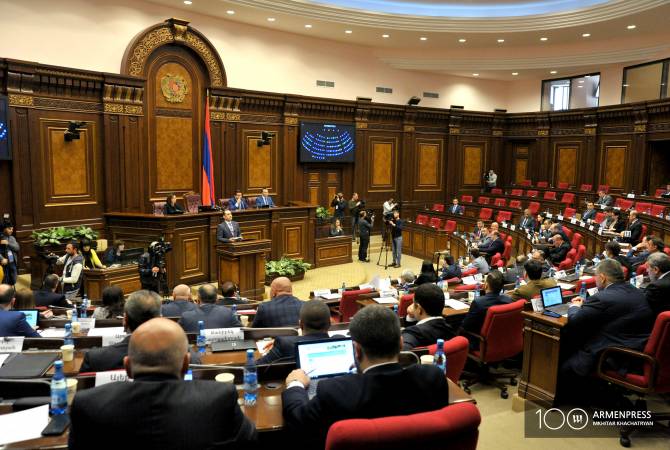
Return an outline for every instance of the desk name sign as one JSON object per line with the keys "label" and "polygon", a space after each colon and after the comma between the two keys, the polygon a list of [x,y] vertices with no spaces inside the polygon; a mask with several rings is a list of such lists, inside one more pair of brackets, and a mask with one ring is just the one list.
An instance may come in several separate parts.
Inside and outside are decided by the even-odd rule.
{"label": "desk name sign", "polygon": [[80,324],[81,330],[82,331],[90,330],[91,329],[95,328],[95,318],[79,318],[78,320]]}
{"label": "desk name sign", "polygon": [[0,353],[19,353],[23,350],[24,336],[17,336],[15,337],[4,337],[0,338]]}
{"label": "desk name sign", "polygon": [[96,387],[115,382],[133,381],[129,379],[126,370],[115,370],[113,371],[108,371],[96,372],[95,379],[95,387]]}
{"label": "desk name sign", "polygon": [[204,332],[207,344],[210,344],[214,342],[232,341],[243,340],[244,338],[244,333],[241,328],[237,327],[238,328],[225,328],[205,329]]}

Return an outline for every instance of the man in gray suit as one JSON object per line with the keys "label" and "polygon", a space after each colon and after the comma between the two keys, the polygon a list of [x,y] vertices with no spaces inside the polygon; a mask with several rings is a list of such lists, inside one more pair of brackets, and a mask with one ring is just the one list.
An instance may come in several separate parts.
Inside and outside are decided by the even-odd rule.
{"label": "man in gray suit", "polygon": [[232,212],[229,210],[224,210],[224,221],[219,224],[217,228],[217,242],[229,243],[242,239],[239,224],[232,220]]}
{"label": "man in gray suit", "polygon": [[205,329],[221,328],[240,327],[242,326],[238,318],[234,316],[230,308],[215,304],[218,298],[216,289],[212,285],[204,284],[198,290],[198,295],[200,307],[192,311],[188,311],[184,312],[179,322],[186,332],[199,332],[198,321],[203,321]]}

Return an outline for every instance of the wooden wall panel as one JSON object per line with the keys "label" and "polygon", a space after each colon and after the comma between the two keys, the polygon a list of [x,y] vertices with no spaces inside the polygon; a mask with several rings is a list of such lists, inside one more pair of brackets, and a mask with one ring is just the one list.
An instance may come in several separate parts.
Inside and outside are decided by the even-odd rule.
{"label": "wooden wall panel", "polygon": [[626,146],[606,146],[604,154],[604,164],[605,168],[604,177],[604,184],[608,184],[612,188],[624,188],[624,183],[626,156]]}
{"label": "wooden wall panel", "polygon": [[369,181],[367,190],[371,192],[395,192],[397,189],[397,178],[396,174],[397,166],[397,139],[389,139],[378,136],[370,137],[369,144],[368,177]]}
{"label": "wooden wall panel", "polygon": [[515,183],[518,184],[527,179],[528,179],[527,173],[528,165],[528,159],[517,159],[515,162]]}
{"label": "wooden wall panel", "polygon": [[556,182],[566,182],[572,185],[576,185],[577,173],[577,147],[563,147],[559,146],[558,149],[557,161]]}
{"label": "wooden wall panel", "polygon": [[257,138],[247,137],[246,148],[247,158],[248,184],[246,187],[248,191],[262,190],[265,187],[273,185],[272,181],[272,149],[270,145],[266,145],[262,147],[257,147]]}
{"label": "wooden wall panel", "polygon": [[480,185],[483,172],[483,162],[482,147],[470,145],[463,146],[463,166],[462,170],[463,176],[463,185],[469,186]]}
{"label": "wooden wall panel", "polygon": [[443,149],[442,140],[429,141],[417,139],[416,152],[417,152],[416,183],[414,187],[414,191],[440,191],[443,186]]}
{"label": "wooden wall panel", "polygon": [[164,117],[157,116],[155,120],[156,132],[156,146],[155,150],[156,164],[156,193],[164,194],[175,192],[199,191],[199,187],[194,179],[193,155],[191,148],[193,140],[192,131],[192,118]]}
{"label": "wooden wall panel", "polygon": [[[251,126],[243,125],[241,128],[243,147],[242,145],[242,155],[230,156],[234,163],[238,158],[241,165],[237,165],[242,175],[238,188],[242,190],[244,195],[255,196],[260,194],[263,188],[268,188],[271,194],[276,193],[278,184],[279,174],[279,139],[276,137],[271,140],[271,144],[262,147],[258,147],[257,142],[261,137],[262,131],[271,131],[276,132],[276,127],[269,127],[260,129],[256,126]],[[232,191],[230,194],[226,193],[226,197],[232,196]]]}

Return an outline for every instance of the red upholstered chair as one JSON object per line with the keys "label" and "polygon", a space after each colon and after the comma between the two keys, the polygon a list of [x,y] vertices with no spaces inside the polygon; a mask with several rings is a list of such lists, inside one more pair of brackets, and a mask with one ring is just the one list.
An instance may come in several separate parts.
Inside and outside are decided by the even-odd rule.
{"label": "red upholstered chair", "polygon": [[641,237],[646,236],[647,236],[647,234],[648,228],[646,224],[642,224],[641,229],[642,227],[642,232]]}
{"label": "red upholstered chair", "polygon": [[473,202],[473,196],[471,195],[462,195],[461,200],[462,202],[466,202],[471,203]]}
{"label": "red upholstered chair", "polygon": [[356,450],[389,449],[398,450],[410,448],[419,448],[423,450],[440,450],[446,448],[464,450],[476,450],[478,438],[478,427],[481,421],[480,413],[474,404],[467,402],[450,405],[439,410],[408,415],[367,419],[348,419],[335,422],[328,431],[325,446],[325,450]]}
{"label": "red upholstered chair", "polygon": [[576,211],[574,208],[566,207],[564,211],[563,215],[565,219],[570,219],[574,217],[576,213]]}
{"label": "red upholstered chair", "polygon": [[670,246],[666,246],[663,250],[663,252],[669,256],[670,256]]}
{"label": "red upholstered chair", "polygon": [[491,191],[492,194],[497,195],[501,195],[503,194],[503,190],[500,188],[492,188]]}
{"label": "red upholstered chair", "polygon": [[521,186],[528,187],[532,186],[532,181],[530,180],[523,180],[520,184]]}
{"label": "red upholstered chair", "polygon": [[334,311],[337,315],[336,321],[343,322],[350,322],[352,317],[355,315],[359,308],[359,306],[356,302],[361,294],[371,293],[373,289],[366,289],[364,290],[358,290],[344,291],[340,300],[339,308]]}
{"label": "red upholstered chair", "polygon": [[571,205],[574,201],[575,194],[573,193],[567,192],[562,195],[561,202],[567,205]]}
{"label": "red upholstered chair", "polygon": [[509,205],[510,208],[519,209],[521,209],[521,200],[510,200]]}
{"label": "red upholstered chair", "polygon": [[416,224],[421,225],[425,225],[427,224],[429,219],[427,215],[423,214],[419,214],[416,218]]}
{"label": "red upholstered chair", "polygon": [[484,220],[490,220],[492,216],[493,212],[494,211],[490,208],[481,208],[479,216],[479,219]]}
{"label": "red upholstered chair", "polygon": [[462,277],[464,277],[477,274],[478,273],[478,269],[476,268],[470,268],[472,269],[463,270],[462,273]]}
{"label": "red upholstered chair", "polygon": [[429,222],[429,226],[433,228],[439,229],[441,227],[442,219],[438,217],[431,217]]}
{"label": "red upholstered chair", "polygon": [[[448,362],[447,365],[447,377],[453,382],[457,384],[459,380],[467,359],[468,353],[468,348],[469,344],[467,339],[462,336],[457,336],[444,342],[444,352]],[[428,347],[429,354],[434,355],[437,349],[437,344],[433,344]]]}
{"label": "red upholstered chair", "polygon": [[662,214],[664,215],[665,213],[665,207],[666,206],[662,205],[653,204],[651,210],[650,214],[653,216],[657,217]]}
{"label": "red upholstered chair", "polygon": [[508,235],[502,232],[499,232],[499,235],[501,239],[504,242],[508,236]]}
{"label": "red upholstered chair", "polygon": [[645,262],[637,267],[636,271],[636,275],[643,275],[647,273],[647,263]]}
{"label": "red upholstered chair", "polygon": [[494,206],[501,207],[505,207],[507,202],[505,198],[497,198],[495,199],[494,200]]}
{"label": "red upholstered chair", "polygon": [[586,249],[585,245],[581,244],[582,245],[578,245],[577,250],[576,261],[581,261],[584,259],[585,255]]}
{"label": "red upholstered chair", "polygon": [[600,223],[605,219],[606,215],[606,213],[601,212],[597,212],[595,216],[594,221],[599,224]]}
{"label": "red upholstered chair", "polygon": [[453,233],[455,230],[456,232],[457,222],[453,220],[452,220],[448,220],[445,222],[444,231],[451,233]]}
{"label": "red upholstered chair", "polygon": [[543,198],[545,200],[556,200],[556,192],[552,191],[545,191]]}
{"label": "red upholstered chair", "polygon": [[577,233],[575,232],[572,237],[571,242],[571,246],[573,249],[577,249],[580,244],[581,244],[583,237],[580,233]]}
{"label": "red upholstered chair", "polygon": [[[460,284],[462,285],[457,285],[454,289],[454,291],[474,291],[476,288],[476,284]],[[464,273],[463,272],[463,277],[467,276]]]}
{"label": "red upholstered chair", "polygon": [[528,207],[528,208],[532,215],[536,215],[538,212],[540,208],[540,203],[538,202],[529,202]]}
{"label": "red upholstered chair", "polygon": [[587,192],[592,190],[592,184],[581,184],[580,189],[580,191]]}
{"label": "red upholstered chair", "polygon": [[559,270],[567,270],[572,268],[573,266],[574,268],[574,262],[572,258],[566,257],[559,265]]}
{"label": "red upholstered chair", "polygon": [[635,205],[635,210],[641,213],[646,214],[651,214],[652,204],[649,202],[636,202]]}
{"label": "red upholstered chair", "polygon": [[491,266],[493,266],[497,267],[497,263],[501,262],[501,254],[499,253],[495,253],[491,259]]}
{"label": "red upholstered chair", "polygon": [[600,191],[602,191],[606,193],[609,193],[610,186],[608,185],[599,185],[597,190]]}
{"label": "red upholstered chair", "polygon": [[512,372],[491,373],[489,369],[491,364],[498,363],[518,355],[523,349],[523,319],[521,314],[526,303],[524,299],[508,304],[493,306],[488,309],[480,334],[468,333],[479,340],[479,349],[471,351],[469,356],[480,365],[480,369],[475,378],[469,378],[463,382],[463,389],[469,393],[471,386],[478,382],[483,382],[494,385],[500,389],[502,398],[508,397],[506,384],[499,382],[497,378],[508,378],[511,385],[516,385],[516,374]]}
{"label": "red upholstered chair", "polygon": [[563,229],[563,230],[567,237],[571,240],[573,235],[573,231],[569,228],[564,226]]}
{"label": "red upholstered chair", "polygon": [[526,191],[526,196],[529,197],[534,198],[538,197],[539,193],[537,190],[530,190]]}
{"label": "red upholstered chair", "polygon": [[[651,334],[642,352],[619,347],[610,347],[605,349],[600,356],[597,372],[598,377],[627,391],[636,394],[641,397],[636,404],[636,410],[647,410],[647,405],[643,395],[652,394],[666,394],[670,392],[670,311],[660,313],[657,317]],[[631,366],[634,366],[636,362],[642,366],[641,374],[631,371],[622,375],[618,371],[607,368],[606,361],[613,356],[620,358],[625,358],[632,362]],[[620,430],[620,442],[625,448],[630,446],[630,435],[635,429],[627,427]],[[670,420],[670,413],[652,413],[651,421],[665,421]]]}
{"label": "red upholstered chair", "polygon": [[414,296],[414,292],[410,294],[406,294],[401,296],[398,308],[398,316],[401,317],[405,317],[407,313],[407,309],[409,305],[413,303]]}
{"label": "red upholstered chair", "polygon": [[486,205],[490,204],[490,198],[485,196],[479,196],[478,199],[478,203],[481,204],[486,204]]}
{"label": "red upholstered chair", "polygon": [[523,196],[523,190],[521,189],[512,189],[511,192],[511,196]]}
{"label": "red upholstered chair", "polygon": [[548,181],[538,181],[537,185],[535,185],[539,188],[547,188],[548,186]]}
{"label": "red upholstered chair", "polygon": [[666,190],[665,188],[657,188],[655,192],[654,197],[659,198],[660,198],[663,193],[667,191]]}
{"label": "red upholstered chair", "polygon": [[511,256],[512,246],[511,236],[509,236],[507,241],[505,242],[504,247],[504,251],[501,259],[506,263],[508,262]]}
{"label": "red upholstered chair", "polygon": [[434,203],[431,209],[433,211],[440,212],[444,212],[445,210],[445,206],[444,204]]}
{"label": "red upholstered chair", "polygon": [[558,182],[558,189],[568,189],[569,187],[569,183],[567,182]]}
{"label": "red upholstered chair", "polygon": [[496,217],[496,221],[500,223],[501,222],[507,222],[511,221],[512,217],[512,213],[509,211],[499,211]]}

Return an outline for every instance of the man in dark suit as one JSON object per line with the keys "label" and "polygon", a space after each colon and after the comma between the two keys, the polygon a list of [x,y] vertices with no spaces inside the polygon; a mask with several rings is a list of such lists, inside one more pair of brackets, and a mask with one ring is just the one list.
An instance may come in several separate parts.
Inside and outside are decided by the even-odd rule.
{"label": "man in dark suit", "polygon": [[502,254],[504,251],[504,242],[500,237],[498,231],[491,231],[490,235],[491,241],[487,244],[478,246],[480,253],[484,254],[490,258],[491,257],[498,253]]}
{"label": "man in dark suit", "polygon": [[328,331],[330,327],[330,310],[328,306],[320,300],[312,300],[303,303],[300,313],[300,327],[302,331],[301,336],[282,336],[276,337],[271,350],[257,361],[258,364],[268,364],[275,361],[291,361],[295,359],[295,343],[329,338]]}
{"label": "man in dark suit", "polygon": [[289,279],[285,277],[278,277],[272,281],[270,288],[270,294],[271,300],[267,302],[261,303],[258,307],[252,326],[256,328],[281,327],[293,327],[299,324],[300,311],[302,307],[303,302],[292,295],[292,285]]}
{"label": "man in dark suit", "polygon": [[621,249],[619,243],[613,240],[607,242],[605,246],[605,255],[609,258],[613,259],[619,262],[622,266],[626,268],[628,276],[623,275],[625,279],[635,275],[634,269],[627,258],[621,254]]}
{"label": "man in dark suit", "polygon": [[162,305],[161,310],[161,315],[164,317],[181,317],[185,311],[192,311],[198,308],[193,301],[190,287],[183,284],[181,284],[174,287],[172,294],[173,300]]}
{"label": "man in dark suit", "polygon": [[642,225],[640,220],[639,220],[637,211],[634,210],[629,212],[629,222],[626,229],[620,233],[621,237],[620,241],[626,243],[633,245],[639,244],[642,233]]}
{"label": "man in dark suit", "polygon": [[452,199],[452,204],[447,211],[453,214],[460,214],[462,215],[464,211],[463,207],[459,204],[459,202],[457,198]]}
{"label": "man in dark suit", "polygon": [[286,379],[287,388],[282,394],[283,416],[287,427],[301,443],[308,443],[307,448],[323,448],[328,429],[336,421],[354,418],[371,418],[404,415],[440,409],[448,404],[448,387],[445,374],[433,365],[413,365],[403,368],[398,364],[398,356],[402,343],[398,318],[390,309],[380,305],[371,305],[360,310],[351,321],[350,332],[354,346],[357,374],[348,375],[320,380],[315,398],[309,400],[306,389],[311,381],[302,369],[292,371]]}
{"label": "man in dark suit", "polygon": [[552,238],[553,247],[548,248],[548,259],[555,265],[560,264],[566,257],[571,248],[569,243],[565,241],[562,235],[557,233]]}
{"label": "man in dark suit", "polygon": [[525,264],[528,259],[526,255],[520,254],[514,258],[509,261],[505,271],[503,275],[504,283],[515,283],[518,277],[522,280],[526,275],[525,268]]}
{"label": "man in dark suit", "polygon": [[47,307],[52,306],[56,306],[66,308],[71,308],[72,304],[65,298],[64,294],[56,293],[59,283],[59,275],[51,274],[45,277],[43,288],[32,293],[35,301],[35,306],[39,307],[43,306]]}
{"label": "man in dark suit", "polygon": [[262,195],[256,198],[256,208],[271,208],[275,206],[275,205],[272,199],[269,195],[269,191],[266,187],[262,191]]}
{"label": "man in dark suit", "polygon": [[[511,303],[512,299],[506,295],[500,295],[504,285],[503,274],[497,270],[493,270],[487,275],[484,287],[487,295],[477,298],[472,302],[468,311],[462,322],[461,327],[464,331],[479,334],[485,319],[488,309],[492,306]],[[469,339],[471,348],[477,349],[479,345],[479,340],[470,335],[466,335]]]}
{"label": "man in dark suit", "polygon": [[243,239],[242,238],[241,235],[240,227],[238,223],[232,220],[233,219],[232,212],[228,209],[224,211],[224,221],[220,223],[217,227],[217,242],[228,243]]}
{"label": "man in dark suit", "polygon": [[598,200],[596,201],[596,205],[612,206],[613,202],[613,198],[602,190],[598,190]]}
{"label": "man in dark suit", "polygon": [[137,329],[130,340],[128,356],[124,358],[124,365],[133,382],[118,382],[78,392],[72,402],[69,441],[69,449],[113,449],[137,445],[147,449],[191,449],[218,448],[225,443],[227,448],[255,441],[257,437],[254,424],[245,417],[238,405],[238,394],[234,385],[207,380],[183,381],[183,377],[188,369],[190,361],[187,338],[178,325],[169,319],[156,318],[148,321]]}
{"label": "man in dark suit", "polygon": [[33,337],[41,337],[27,322],[24,312],[10,310],[15,302],[15,290],[12,286],[5,284],[0,284],[0,337],[16,336]]}
{"label": "man in dark suit", "polygon": [[242,193],[240,190],[236,190],[234,197],[229,200],[228,208],[232,211],[237,210],[244,210],[248,208],[246,200],[242,197]]}
{"label": "man in dark suit", "polygon": [[218,299],[216,288],[208,283],[199,287],[198,292],[199,307],[191,311],[185,312],[179,322],[186,332],[197,333],[199,330],[198,322],[203,320],[205,329],[238,327],[242,326],[238,318],[234,316],[232,310],[226,306],[216,305],[217,297]]}
{"label": "man in dark suit", "polygon": [[536,222],[532,215],[531,211],[529,209],[525,209],[524,214],[519,223],[519,228],[520,228],[529,232],[534,232],[536,226]]}
{"label": "man in dark suit", "polygon": [[592,220],[595,219],[596,214],[596,210],[594,206],[593,202],[587,202],[587,208],[582,215],[581,220],[585,222],[588,220]]}
{"label": "man in dark suit", "polygon": [[230,281],[226,281],[221,284],[221,292],[222,298],[219,298],[216,303],[218,305],[229,306],[248,303],[248,300],[239,296],[237,288],[235,284]]}
{"label": "man in dark suit", "polygon": [[651,255],[647,261],[647,271],[651,282],[645,287],[645,295],[648,302],[654,313],[657,315],[664,311],[670,311],[670,257],[663,252],[658,252]]}
{"label": "man in dark suit", "polygon": [[436,285],[431,283],[426,283],[421,285],[416,289],[413,302],[407,309],[407,315],[412,319],[418,320],[414,325],[406,327],[402,332],[403,346],[403,350],[410,350],[416,347],[428,346],[436,343],[438,339],[448,340],[454,336],[455,332],[446,322],[442,316],[442,312],[444,307],[444,294],[440,288]]}

